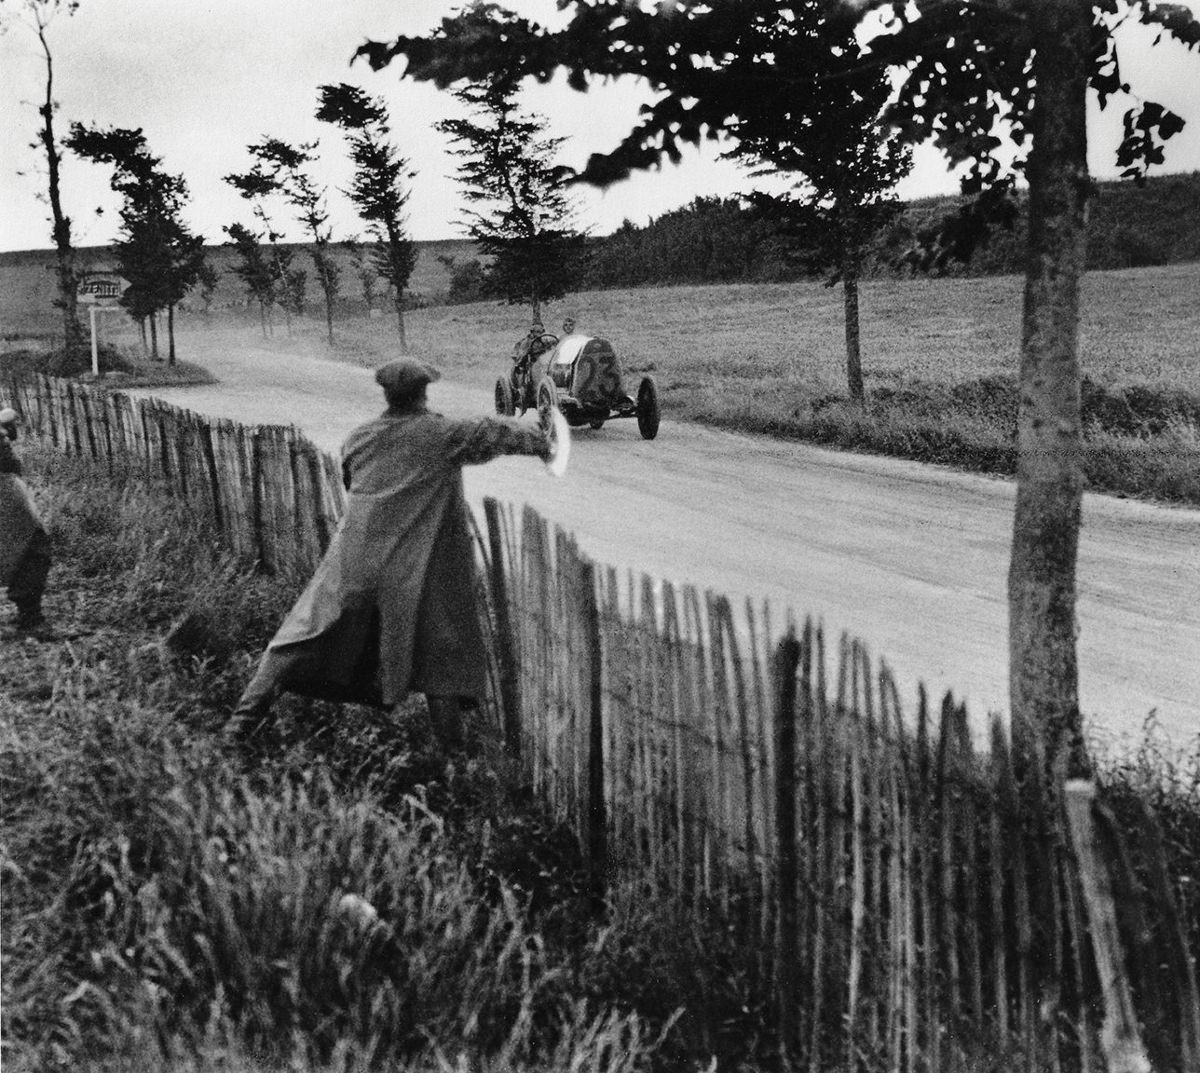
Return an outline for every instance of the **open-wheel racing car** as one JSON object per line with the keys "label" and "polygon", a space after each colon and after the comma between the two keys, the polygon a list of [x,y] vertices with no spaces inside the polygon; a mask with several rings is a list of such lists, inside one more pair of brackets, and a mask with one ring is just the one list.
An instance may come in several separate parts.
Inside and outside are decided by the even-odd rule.
{"label": "open-wheel racing car", "polygon": [[[641,436],[650,441],[658,434],[660,416],[655,383],[650,376],[641,377],[635,397],[625,391],[617,356],[610,342],[603,339],[581,335],[571,335],[558,341],[547,357],[547,368],[536,387],[536,404],[540,423],[548,425],[551,411],[557,407],[571,426],[587,426],[599,430],[608,420],[636,417]],[[514,399],[509,377],[496,381],[496,409],[501,415],[511,416],[514,412]]]}

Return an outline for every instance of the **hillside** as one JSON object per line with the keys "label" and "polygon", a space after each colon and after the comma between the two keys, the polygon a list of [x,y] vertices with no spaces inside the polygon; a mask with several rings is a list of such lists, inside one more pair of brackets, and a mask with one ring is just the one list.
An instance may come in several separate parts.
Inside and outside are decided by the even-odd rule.
{"label": "hillside", "polygon": [[[1132,268],[1184,263],[1200,259],[1200,172],[1152,177],[1141,187],[1130,181],[1100,182],[1090,207],[1088,245],[1088,269],[1093,270]],[[996,232],[986,247],[976,253],[969,265],[953,271],[968,274],[1001,274],[1021,271],[1025,238],[1024,194],[1019,199],[1021,213],[1013,230]],[[958,207],[965,200],[960,197],[942,197],[912,202],[899,219],[893,243],[906,233],[913,234]]]}
{"label": "hillside", "polygon": [[[734,198],[698,198],[689,205],[664,214],[644,227],[624,227],[612,235],[596,241],[580,289],[684,284],[786,282],[804,278],[805,271],[774,226]],[[1200,173],[1154,177],[1141,187],[1130,181],[1100,183],[1092,205],[1089,227],[1089,269],[1100,270],[1177,264],[1200,259]],[[912,202],[879,237],[868,260],[868,275],[909,274],[897,262],[916,245],[920,235],[957,209],[965,199],[947,196]],[[1019,216],[1012,231],[996,231],[987,246],[977,251],[970,265],[950,264],[945,274],[979,276],[1021,272],[1025,234],[1023,194],[1018,197]]]}

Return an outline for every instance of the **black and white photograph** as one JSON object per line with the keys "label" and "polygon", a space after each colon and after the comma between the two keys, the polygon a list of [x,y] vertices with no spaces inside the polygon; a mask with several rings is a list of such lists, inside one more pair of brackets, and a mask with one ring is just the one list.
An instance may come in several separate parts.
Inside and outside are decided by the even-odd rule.
{"label": "black and white photograph", "polygon": [[0,1060],[11,1073],[1200,1073],[1200,0],[0,0]]}

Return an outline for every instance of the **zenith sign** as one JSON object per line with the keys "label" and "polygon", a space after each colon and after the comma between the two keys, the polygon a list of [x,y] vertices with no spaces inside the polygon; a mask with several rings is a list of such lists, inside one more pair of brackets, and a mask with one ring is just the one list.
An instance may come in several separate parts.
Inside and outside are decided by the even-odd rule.
{"label": "zenith sign", "polygon": [[96,273],[85,276],[81,279],[77,289],[78,298],[85,303],[110,302],[119,298],[129,286],[128,282],[115,273],[103,274]]}

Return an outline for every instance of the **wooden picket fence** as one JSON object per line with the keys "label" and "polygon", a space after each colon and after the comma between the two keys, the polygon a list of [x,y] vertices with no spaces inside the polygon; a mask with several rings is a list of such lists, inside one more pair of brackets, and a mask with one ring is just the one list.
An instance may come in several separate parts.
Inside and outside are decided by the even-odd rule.
{"label": "wooden picket fence", "polygon": [[292,426],[245,426],[229,420],[213,420],[155,399],[135,399],[122,393],[96,391],[72,381],[38,375],[9,383],[9,396],[30,427],[66,453],[90,458],[112,468],[132,465],[159,479],[194,511],[209,519],[230,550],[272,572],[281,569],[312,570],[327,546],[344,509],[344,492],[334,459],[318,449]]}
{"label": "wooden picket fence", "polygon": [[[673,905],[698,927],[715,917],[736,930],[760,993],[770,996],[782,1060],[790,1069],[952,1073],[959,1070],[1110,1071],[1200,1070],[1200,1001],[1189,940],[1199,922],[1182,915],[1180,878],[1170,874],[1156,820],[1142,807],[1133,839],[1125,836],[1091,786],[1023,778],[1003,727],[993,724],[989,750],[976,748],[964,708],[948,698],[932,708],[922,693],[906,712],[891,675],[856,641],[844,638],[831,653],[819,628],[774,620],[769,606],[736,608],[723,596],[600,567],[581,554],[573,538],[538,516],[488,501],[477,535],[481,558],[480,611],[491,641],[489,705],[514,756],[553,815],[576,830],[598,898],[616,880]],[[29,425],[63,449],[113,466],[139,465],[207,515],[232,550],[269,568],[314,566],[339,521],[345,502],[336,464],[290,428],[248,428],[163,405],[40,377],[11,387]]]}
{"label": "wooden picket fence", "polygon": [[[485,559],[505,739],[556,816],[575,827],[599,892],[612,876],[643,885],[646,896],[668,896],[699,924],[714,914],[738,927],[758,982],[773,998],[780,1044],[790,1068],[819,1070],[1150,1070],[1200,1070],[1200,1002],[1178,885],[1169,878],[1156,823],[1146,810],[1137,838],[1124,838],[1107,809],[1093,806],[1094,786],[1023,780],[1003,726],[993,724],[989,750],[976,748],[964,708],[948,698],[932,710],[923,693],[905,713],[892,675],[849,638],[828,654],[821,629],[775,622],[767,605],[736,610],[724,596],[601,568],[582,555],[573,539],[528,508],[521,514],[487,501]],[[1143,1043],[1139,1022],[1155,1027]]]}

